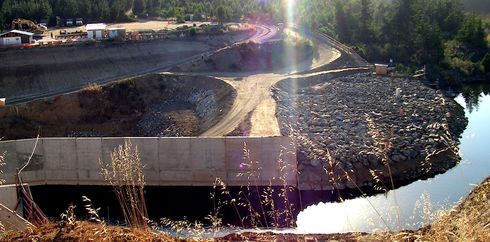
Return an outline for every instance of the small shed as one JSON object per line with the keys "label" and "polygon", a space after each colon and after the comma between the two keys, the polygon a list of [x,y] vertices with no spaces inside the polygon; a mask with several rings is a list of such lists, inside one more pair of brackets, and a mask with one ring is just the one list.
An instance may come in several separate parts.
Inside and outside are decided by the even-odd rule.
{"label": "small shed", "polygon": [[386,75],[388,72],[388,65],[384,64],[375,64],[375,70],[377,75]]}
{"label": "small shed", "polygon": [[89,39],[100,40],[105,39],[107,25],[103,23],[97,23],[95,24],[87,24],[86,26],[87,36]]}
{"label": "small shed", "polygon": [[3,33],[0,34],[0,46],[4,46],[4,47],[8,46],[12,46],[24,44],[28,44],[32,43],[32,41],[34,33],[18,30],[13,30]]}
{"label": "small shed", "polygon": [[107,30],[108,34],[108,38],[111,39],[122,39],[124,38],[126,33],[126,29],[121,27],[116,27],[114,28],[108,28]]}

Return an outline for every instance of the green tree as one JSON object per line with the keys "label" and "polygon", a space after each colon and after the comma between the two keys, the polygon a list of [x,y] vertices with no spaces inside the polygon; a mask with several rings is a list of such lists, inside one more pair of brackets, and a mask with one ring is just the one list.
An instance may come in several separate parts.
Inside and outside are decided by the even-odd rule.
{"label": "green tree", "polygon": [[468,52],[474,55],[472,59],[473,61],[480,60],[487,51],[486,36],[481,17],[475,15],[471,15],[466,18],[463,24],[458,33],[457,40],[464,44],[466,47]]}
{"label": "green tree", "polygon": [[482,60],[481,61],[481,65],[483,66],[485,73],[490,74],[490,53],[486,53]]}
{"label": "green tree", "polygon": [[144,0],[134,0],[133,7],[133,13],[139,17],[145,14],[146,10],[146,1]]}
{"label": "green tree", "polygon": [[78,0],[79,6],[78,10],[79,12],[77,16],[80,17],[84,18],[86,20],[93,18],[92,11],[92,3],[89,1],[91,0]]}
{"label": "green tree", "polygon": [[5,26],[3,11],[0,10],[0,31],[3,31],[5,27],[4,24]]}
{"label": "green tree", "polygon": [[351,42],[351,38],[352,36],[351,27],[349,23],[349,19],[345,10],[344,11],[344,6],[343,2],[339,1],[336,1],[334,6],[335,10],[335,16],[334,23],[335,29],[339,39],[344,42],[350,43]]}
{"label": "green tree", "polygon": [[414,49],[413,43],[414,29],[413,18],[415,14],[414,8],[415,0],[396,0],[393,4],[387,18],[387,22],[384,25],[382,31],[382,37],[388,47],[389,45],[388,51],[395,60],[397,62],[408,63],[410,60],[410,52]]}
{"label": "green tree", "polygon": [[360,41],[367,44],[371,43],[372,37],[372,32],[371,28],[372,24],[372,15],[371,4],[371,0],[361,0],[361,11],[359,25],[359,29]]}
{"label": "green tree", "polygon": [[216,15],[218,19],[219,23],[223,23],[230,20],[231,16],[232,16],[231,11],[229,7],[224,5],[220,5],[216,10]]}
{"label": "green tree", "polygon": [[66,18],[72,18],[77,17],[78,13],[78,4],[76,0],[65,0],[65,4],[63,12],[63,16]]}

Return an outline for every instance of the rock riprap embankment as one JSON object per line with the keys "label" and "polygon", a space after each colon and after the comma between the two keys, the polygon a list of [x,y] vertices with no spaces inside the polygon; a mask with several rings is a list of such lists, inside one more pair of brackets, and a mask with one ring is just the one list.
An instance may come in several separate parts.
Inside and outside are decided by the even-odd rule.
{"label": "rock riprap embankment", "polygon": [[467,124],[463,108],[452,99],[444,96],[441,91],[430,88],[418,80],[402,78],[382,77],[369,74],[357,74],[330,80],[325,76],[319,76],[302,79],[289,79],[278,83],[274,89],[274,96],[278,104],[276,112],[283,135],[295,137],[299,147],[298,158],[300,189],[323,190],[353,188],[357,186],[372,187],[380,189],[390,188],[387,164],[391,167],[392,176],[396,182],[402,183],[443,172],[456,164],[459,158],[450,148],[456,145]]}

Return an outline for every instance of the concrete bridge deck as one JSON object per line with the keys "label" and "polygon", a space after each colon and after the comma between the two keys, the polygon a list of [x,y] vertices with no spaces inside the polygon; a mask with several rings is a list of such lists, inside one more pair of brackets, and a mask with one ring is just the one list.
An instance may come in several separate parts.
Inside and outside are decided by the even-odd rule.
{"label": "concrete bridge deck", "polygon": [[[138,148],[141,160],[145,167],[144,171],[147,185],[160,186],[212,186],[217,177],[221,178],[228,186],[242,186],[248,183],[247,176],[238,177],[237,174],[246,172],[246,167],[240,165],[244,160],[243,148],[245,143],[250,152],[251,159],[261,163],[262,171],[256,185],[263,186],[268,186],[272,180],[272,185],[283,185],[277,178],[283,174],[289,185],[297,186],[296,161],[296,149],[291,139],[287,137],[244,137],[202,138],[187,137],[183,138],[43,138],[39,140],[30,163],[22,173],[23,182],[28,183],[32,186],[39,185],[107,185],[100,173],[100,165],[99,160],[110,163],[110,154],[114,149],[128,140]],[[4,172],[3,177],[9,185],[14,183],[16,169],[20,168],[32,153],[36,139],[0,141],[0,152],[6,151],[6,165],[2,168]],[[287,164],[287,168],[282,172],[277,162],[280,158]],[[256,181],[251,181],[254,186]]]}

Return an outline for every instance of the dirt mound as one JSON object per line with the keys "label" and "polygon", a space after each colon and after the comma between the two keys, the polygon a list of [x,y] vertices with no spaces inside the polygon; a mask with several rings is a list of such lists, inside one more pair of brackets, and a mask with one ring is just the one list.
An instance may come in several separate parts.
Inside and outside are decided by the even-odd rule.
{"label": "dirt mound", "polygon": [[104,86],[90,85],[75,93],[30,102],[26,104],[0,108],[0,135],[6,139],[12,139],[31,138],[36,136],[38,132],[44,137],[87,136],[146,136],[150,137],[159,136],[197,136],[218,122],[221,116],[227,113],[233,102],[236,95],[234,89],[223,81],[208,77],[195,76],[163,75],[154,74],[118,82]]}
{"label": "dirt mound", "polygon": [[[182,64],[178,69],[187,72],[206,72],[210,71],[217,72],[244,72],[267,71],[274,70],[294,65],[296,63],[313,58],[313,46],[303,43],[291,43],[285,39],[280,41],[269,42],[262,44],[257,44],[252,42],[244,43],[223,49],[208,57],[204,57],[200,60],[190,63]],[[294,53],[294,57],[286,55],[289,53]]]}

